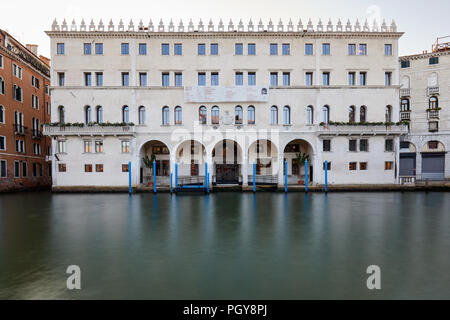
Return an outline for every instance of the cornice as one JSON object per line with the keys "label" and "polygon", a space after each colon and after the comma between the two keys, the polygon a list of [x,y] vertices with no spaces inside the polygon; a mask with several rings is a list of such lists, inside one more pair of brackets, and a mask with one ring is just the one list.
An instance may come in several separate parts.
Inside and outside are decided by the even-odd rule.
{"label": "cornice", "polygon": [[434,52],[426,53],[411,55],[403,56],[399,57],[399,61],[415,60],[424,59],[432,57],[436,57],[441,56],[450,55],[450,51],[437,51],[439,52]]}

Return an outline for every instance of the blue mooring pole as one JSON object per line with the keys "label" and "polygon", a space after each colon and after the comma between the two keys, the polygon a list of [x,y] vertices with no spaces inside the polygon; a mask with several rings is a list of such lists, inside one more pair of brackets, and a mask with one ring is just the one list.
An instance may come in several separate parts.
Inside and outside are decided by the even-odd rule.
{"label": "blue mooring pole", "polygon": [[204,191],[206,191],[207,185],[207,177],[208,171],[207,166],[207,162],[205,162],[205,172],[204,187]]}
{"label": "blue mooring pole", "polygon": [[305,192],[308,192],[308,160],[305,160]]}
{"label": "blue mooring pole", "polygon": [[174,174],[170,173],[170,193],[172,193],[172,181],[173,175]]}
{"label": "blue mooring pole", "polygon": [[286,159],[284,164],[285,178],[285,193],[287,193],[287,177],[288,179],[287,172],[287,161]]}
{"label": "blue mooring pole", "polygon": [[154,193],[156,193],[156,162],[154,159],[153,164],[153,185]]}
{"label": "blue mooring pole", "polygon": [[327,193],[327,172],[328,170],[327,161],[325,161],[325,193]]}
{"label": "blue mooring pole", "polygon": [[175,192],[177,192],[178,184],[178,165],[179,164],[175,163]]}
{"label": "blue mooring pole", "polygon": [[132,192],[132,185],[131,170],[131,162],[130,160],[128,164],[129,178],[129,194],[133,193]]}
{"label": "blue mooring pole", "polygon": [[255,178],[256,166],[254,162],[253,164],[253,192],[257,191],[256,190],[255,185]]}
{"label": "blue mooring pole", "polygon": [[210,175],[208,172],[207,177],[207,193],[209,193],[209,179]]}

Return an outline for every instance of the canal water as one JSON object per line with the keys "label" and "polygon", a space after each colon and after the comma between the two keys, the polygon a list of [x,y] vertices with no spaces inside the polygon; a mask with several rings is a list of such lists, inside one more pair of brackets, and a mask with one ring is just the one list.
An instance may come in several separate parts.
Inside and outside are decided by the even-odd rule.
{"label": "canal water", "polygon": [[[0,298],[19,299],[287,299],[419,299],[437,298],[450,299],[450,194],[437,192],[423,193],[311,193],[307,195],[300,193],[217,193],[208,195],[133,194],[75,194],[21,193],[0,195]],[[71,264],[81,268],[81,290],[66,289],[66,269]],[[381,290],[368,290],[366,268],[375,264],[381,269]]]}

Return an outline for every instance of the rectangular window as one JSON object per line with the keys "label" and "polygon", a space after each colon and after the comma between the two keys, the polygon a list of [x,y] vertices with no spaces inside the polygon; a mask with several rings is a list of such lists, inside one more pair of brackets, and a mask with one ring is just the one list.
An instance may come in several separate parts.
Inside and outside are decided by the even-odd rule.
{"label": "rectangular window", "polygon": [[205,45],[206,44],[198,44],[198,55],[204,55],[206,54]]}
{"label": "rectangular window", "polygon": [[323,72],[323,85],[325,86],[329,86],[330,84],[330,73],[328,72]]}
{"label": "rectangular window", "polygon": [[357,169],[357,163],[355,162],[350,162],[349,165],[349,170],[353,171]]}
{"label": "rectangular window", "polygon": [[305,55],[313,55],[313,44],[305,44]]}
{"label": "rectangular window", "polygon": [[365,86],[366,84],[367,77],[367,73],[365,72],[360,72],[359,76],[360,75],[359,79],[360,81],[359,85],[360,83],[360,86]]}
{"label": "rectangular window", "polygon": [[391,139],[386,139],[385,142],[385,151],[390,152],[394,151],[393,150],[393,140]]}
{"label": "rectangular window", "polygon": [[63,140],[59,141],[58,142],[58,153],[66,153],[66,141],[61,141]]}
{"label": "rectangular window", "polygon": [[198,75],[198,86],[206,86],[206,73],[202,72],[199,72]]}
{"label": "rectangular window", "polygon": [[128,55],[129,53],[129,43],[121,43],[121,54],[124,55]]}
{"label": "rectangular window", "polygon": [[168,43],[164,43],[161,45],[162,55],[169,55],[170,53],[170,48]]}
{"label": "rectangular window", "polygon": [[127,72],[122,72],[121,76],[122,80],[122,86],[129,86],[129,73]]}
{"label": "rectangular window", "polygon": [[248,46],[248,55],[255,55],[256,53],[256,48],[254,43],[249,43]]}
{"label": "rectangular window", "polygon": [[20,165],[19,161],[15,161],[14,164],[14,176],[15,178],[19,178],[20,176]]}
{"label": "rectangular window", "polygon": [[290,45],[289,43],[286,43],[282,44],[282,55],[290,55]]}
{"label": "rectangular window", "polygon": [[348,55],[356,55],[356,44],[348,44]]}
{"label": "rectangular window", "polygon": [[142,87],[147,86],[147,73],[145,72],[140,72],[139,75],[139,85]]}
{"label": "rectangular window", "polygon": [[103,164],[97,164],[95,165],[96,171],[97,172],[103,172]]}
{"label": "rectangular window", "polygon": [[96,43],[95,46],[95,54],[98,55],[103,55],[103,43]]}
{"label": "rectangular window", "polygon": [[20,79],[22,79],[22,68],[15,64],[13,64],[13,75]]}
{"label": "rectangular window", "polygon": [[164,87],[168,87],[170,84],[170,78],[169,73],[162,73],[162,86]]}
{"label": "rectangular window", "polygon": [[84,43],[84,54],[87,55],[91,55],[91,43]]}
{"label": "rectangular window", "polygon": [[101,72],[96,72],[96,84],[98,87],[102,87],[103,85],[103,73]]}
{"label": "rectangular window", "polygon": [[90,141],[84,141],[84,153],[92,153],[92,142]]}
{"label": "rectangular window", "polygon": [[354,139],[350,140],[349,141],[349,151],[353,151],[356,152],[357,150],[357,140],[352,140]]}
{"label": "rectangular window", "polygon": [[129,172],[129,165],[127,164],[122,164],[122,172]]}
{"label": "rectangular window", "polygon": [[350,86],[354,86],[355,84],[355,72],[349,72],[348,75],[348,85]]}
{"label": "rectangular window", "polygon": [[[329,161],[327,161],[327,171],[330,171],[331,169],[331,162]],[[323,162],[323,171],[325,171],[325,162]]]}
{"label": "rectangular window", "polygon": [[236,43],[235,46],[235,55],[242,55],[243,53],[243,44],[241,43]]}
{"label": "rectangular window", "polygon": [[385,161],[385,170],[393,170],[393,162],[391,161]]}
{"label": "rectangular window", "polygon": [[241,72],[236,72],[235,75],[235,85],[238,86],[242,86],[243,84],[243,73]]}
{"label": "rectangular window", "polygon": [[409,68],[410,66],[410,61],[408,60],[404,60],[406,61],[401,61],[401,68]]}
{"label": "rectangular window", "polygon": [[64,163],[59,163],[58,166],[58,171],[61,172],[66,172],[66,164]]}
{"label": "rectangular window", "polygon": [[95,152],[98,153],[103,153],[103,141],[95,141]]}
{"label": "rectangular window", "polygon": [[219,84],[219,73],[217,72],[212,72],[211,75],[211,86],[218,86]]}
{"label": "rectangular window", "polygon": [[27,162],[22,162],[22,175],[23,177],[27,177],[28,176],[27,167]]}
{"label": "rectangular window", "polygon": [[429,59],[429,65],[439,64],[439,57],[432,57],[430,58]]}
{"label": "rectangular window", "polygon": [[323,152],[330,152],[331,150],[331,140],[327,139],[325,140],[323,140]]}
{"label": "rectangular window", "polygon": [[256,85],[256,73],[254,72],[248,72],[248,84],[249,86],[253,86]]}
{"label": "rectangular window", "polygon": [[3,57],[4,56],[0,55],[0,68],[3,68]]}
{"label": "rectangular window", "polygon": [[0,136],[0,150],[6,150],[6,138],[4,136]]}
{"label": "rectangular window", "polygon": [[182,44],[180,43],[176,43],[178,44],[174,44],[174,54],[177,55],[182,55]]}
{"label": "rectangular window", "polygon": [[85,166],[85,172],[92,172],[92,164],[85,164],[84,168]]}
{"label": "rectangular window", "polygon": [[274,43],[270,44],[270,55],[278,55],[278,44]]}
{"label": "rectangular window", "polygon": [[85,72],[84,74],[84,78],[85,86],[91,86],[92,84],[91,73],[89,72]]}
{"label": "rectangular window", "polygon": [[140,43],[139,46],[139,55],[147,55],[147,44],[145,43]]}
{"label": "rectangular window", "polygon": [[360,142],[360,151],[364,151],[365,152],[369,151],[368,148],[368,140],[366,139],[361,139]]}
{"label": "rectangular window", "polygon": [[57,54],[60,55],[64,55],[65,53],[65,44],[63,43],[57,43]]}
{"label": "rectangular window", "polygon": [[330,45],[329,43],[326,43],[322,44],[322,55],[330,55]]}
{"label": "rectangular window", "polygon": [[391,86],[392,80],[391,82],[392,78],[392,72],[385,72],[385,86]]}
{"label": "rectangular window", "polygon": [[271,72],[270,75],[270,85],[273,86],[278,86],[278,73],[276,72]]}
{"label": "rectangular window", "polygon": [[392,56],[392,44],[386,44],[384,45],[385,51],[385,56]]}
{"label": "rectangular window", "polygon": [[360,44],[359,47],[359,55],[367,55],[367,44]]}
{"label": "rectangular window", "polygon": [[305,86],[312,86],[313,84],[313,73],[311,72],[306,72],[305,75]]}
{"label": "rectangular window", "polygon": [[359,165],[359,169],[362,170],[367,170],[367,162],[360,162]]}
{"label": "rectangular window", "polygon": [[290,73],[288,72],[283,72],[283,86],[290,86]]}
{"label": "rectangular window", "polygon": [[210,54],[213,55],[218,55],[218,44],[216,43],[214,43],[210,45]]}
{"label": "rectangular window", "polygon": [[58,86],[64,86],[65,84],[65,73],[63,72],[59,72],[57,73],[58,77]]}
{"label": "rectangular window", "polygon": [[175,86],[180,87],[183,85],[182,78],[182,73],[175,73]]}
{"label": "rectangular window", "polygon": [[130,151],[130,141],[122,141],[121,144],[121,152],[124,153],[129,153]]}
{"label": "rectangular window", "polygon": [[7,161],[5,160],[0,160],[0,177],[3,178],[7,177]]}
{"label": "rectangular window", "polygon": [[37,175],[37,163],[33,163],[33,176],[36,177]]}
{"label": "rectangular window", "polygon": [[21,153],[25,152],[24,147],[24,141],[22,140],[16,140],[16,152],[20,152]]}

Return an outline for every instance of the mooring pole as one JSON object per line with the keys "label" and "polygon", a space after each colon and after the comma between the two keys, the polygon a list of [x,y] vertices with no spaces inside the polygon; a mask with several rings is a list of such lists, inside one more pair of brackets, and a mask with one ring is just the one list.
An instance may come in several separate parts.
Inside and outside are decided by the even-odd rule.
{"label": "mooring pole", "polygon": [[209,181],[210,175],[208,171],[207,178],[207,193],[209,193]]}
{"label": "mooring pole", "polygon": [[156,162],[154,159],[153,164],[153,185],[154,193],[156,193]]}
{"label": "mooring pole", "polygon": [[174,174],[170,173],[170,193],[172,193],[172,181],[173,175]]}
{"label": "mooring pole", "polygon": [[132,184],[131,169],[131,162],[130,160],[128,164],[129,180],[129,194],[133,193],[132,192]]}
{"label": "mooring pole", "polygon": [[286,159],[284,164],[285,178],[285,193],[287,193],[287,177],[288,179],[287,174],[287,161]]}
{"label": "mooring pole", "polygon": [[255,185],[255,177],[256,167],[254,162],[253,164],[253,192],[257,191],[256,190]]}
{"label": "mooring pole", "polygon": [[308,192],[308,160],[305,160],[305,192]]}
{"label": "mooring pole", "polygon": [[328,170],[327,161],[325,161],[325,193],[327,193],[327,172]]}
{"label": "mooring pole", "polygon": [[207,177],[208,173],[207,162],[205,162],[205,172],[204,187],[205,192],[207,188]]}
{"label": "mooring pole", "polygon": [[175,163],[175,192],[177,192],[178,184],[178,165],[179,164]]}

